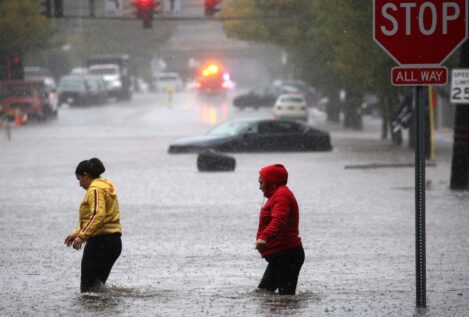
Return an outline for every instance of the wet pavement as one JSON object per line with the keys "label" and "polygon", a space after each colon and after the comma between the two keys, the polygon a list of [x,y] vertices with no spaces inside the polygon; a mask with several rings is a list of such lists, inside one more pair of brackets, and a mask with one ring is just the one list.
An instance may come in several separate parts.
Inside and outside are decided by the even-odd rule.
{"label": "wet pavement", "polygon": [[[11,142],[0,136],[0,230],[2,237],[0,248],[0,316],[384,316],[469,316],[469,193],[450,192],[449,185],[452,137],[450,133],[438,132],[436,165],[427,169],[427,310],[416,310],[415,303],[414,168],[345,169],[345,167],[372,163],[404,164],[413,162],[413,152],[379,139],[379,120],[366,117],[364,132],[350,131],[326,122],[323,113],[314,112],[310,122],[331,132],[334,151],[321,153],[276,153],[236,154],[236,172],[201,173],[196,170],[196,154],[170,155],[166,153],[168,144],[178,137],[202,133],[218,122],[238,116],[270,116],[269,111],[238,111],[225,104],[195,101],[183,94],[170,107],[161,96],[139,95],[133,103],[112,104],[98,108],[63,108],[57,121],[13,128]],[[123,251],[113,269],[103,293],[79,294],[79,285],[81,253],[63,246],[63,239],[77,224],[78,207],[84,194],[74,176],[76,163],[93,156],[101,157],[107,169],[103,175],[116,185],[121,207],[123,232]],[[275,162],[282,162],[290,172],[289,185],[297,197],[300,207],[300,230],[307,258],[300,275],[297,295],[284,297],[254,292],[267,263],[253,249],[259,211],[263,200],[257,181],[259,167]]]}

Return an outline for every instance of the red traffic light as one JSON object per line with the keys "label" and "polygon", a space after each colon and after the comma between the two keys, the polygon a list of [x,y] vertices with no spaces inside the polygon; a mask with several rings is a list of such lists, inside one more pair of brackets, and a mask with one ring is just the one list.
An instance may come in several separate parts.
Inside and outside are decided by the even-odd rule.
{"label": "red traffic light", "polygon": [[141,19],[142,19],[144,28],[151,28],[152,26],[153,15],[156,5],[155,0],[135,0],[134,4],[135,4],[137,11],[137,17]]}

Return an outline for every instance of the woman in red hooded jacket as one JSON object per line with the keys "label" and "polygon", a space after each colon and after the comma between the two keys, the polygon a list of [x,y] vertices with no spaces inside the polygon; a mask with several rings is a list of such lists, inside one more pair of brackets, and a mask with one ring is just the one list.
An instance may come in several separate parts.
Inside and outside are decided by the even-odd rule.
{"label": "woman in red hooded jacket", "polygon": [[273,292],[278,289],[280,295],[294,295],[295,293],[299,274],[305,258],[304,252],[299,234],[299,210],[297,202],[293,194],[287,186],[288,173],[284,166],[280,164],[273,164],[265,167],[261,169],[259,179],[260,189],[268,200],[261,209],[256,240],[256,248],[269,264],[258,287],[261,289],[268,290]]}

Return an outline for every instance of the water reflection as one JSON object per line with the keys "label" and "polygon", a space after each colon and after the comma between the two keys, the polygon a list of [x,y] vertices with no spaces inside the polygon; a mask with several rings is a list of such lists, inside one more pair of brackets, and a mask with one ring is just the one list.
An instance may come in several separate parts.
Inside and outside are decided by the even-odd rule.
{"label": "water reflection", "polygon": [[197,107],[198,121],[205,124],[217,125],[227,120],[229,115],[229,110],[228,101],[225,96],[199,96],[197,100]]}
{"label": "water reflection", "polygon": [[82,293],[74,300],[76,305],[72,307],[79,307],[83,311],[94,313],[106,313],[106,315],[114,315],[121,311],[125,306],[124,301],[127,299],[133,299],[164,298],[168,295],[166,291],[162,291],[140,290],[132,288],[112,285],[108,286],[104,286],[94,292],[90,292]]}
{"label": "water reflection", "polygon": [[261,291],[257,290],[253,293],[255,298],[258,303],[258,308],[257,312],[261,315],[271,316],[272,315],[277,315],[281,316],[290,315],[296,315],[297,312],[302,311],[312,303],[310,302],[319,302],[320,300],[319,296],[311,292],[300,292],[296,295],[280,295],[266,291]]}

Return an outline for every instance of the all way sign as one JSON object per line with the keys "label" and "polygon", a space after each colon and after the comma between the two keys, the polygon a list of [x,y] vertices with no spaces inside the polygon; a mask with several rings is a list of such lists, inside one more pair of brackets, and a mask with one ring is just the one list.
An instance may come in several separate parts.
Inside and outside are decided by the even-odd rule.
{"label": "all way sign", "polygon": [[448,69],[445,67],[421,68],[399,67],[393,67],[391,73],[391,80],[393,85],[400,86],[407,86],[405,85],[414,86],[441,85],[446,85],[448,81]]}

